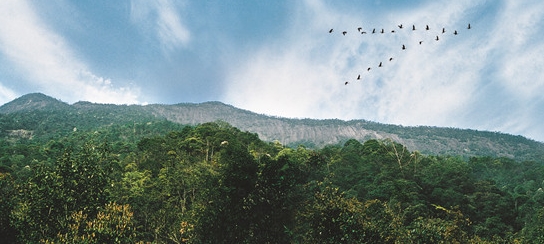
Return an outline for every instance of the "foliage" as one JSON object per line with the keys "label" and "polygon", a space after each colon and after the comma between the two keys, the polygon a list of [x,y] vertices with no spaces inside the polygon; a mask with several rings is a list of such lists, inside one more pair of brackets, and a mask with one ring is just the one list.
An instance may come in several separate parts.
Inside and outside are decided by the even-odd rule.
{"label": "foliage", "polygon": [[[314,149],[303,146],[287,147],[278,142],[263,142],[256,134],[242,131],[222,121],[191,126],[174,126],[167,122],[154,121],[149,124],[141,122],[73,131],[55,131],[56,135],[14,140],[8,136],[0,141],[0,209],[5,214],[0,217],[0,239],[17,243],[260,243],[541,243],[544,223],[544,168],[541,161],[518,161],[508,158],[484,156],[467,158],[460,155],[424,155],[390,139],[347,140],[341,145],[329,145],[320,149]],[[36,126],[37,121],[18,121],[21,125]],[[87,109],[93,106],[82,103],[77,105]]]}
{"label": "foliage", "polygon": [[58,233],[56,237],[43,240],[40,242],[51,243],[120,243],[135,243],[134,237],[136,236],[134,224],[132,218],[133,214],[130,210],[130,205],[119,205],[115,203],[109,203],[104,206],[102,210],[97,213],[95,218],[91,219],[82,211],[74,212],[66,219],[64,225],[66,225],[66,233]]}

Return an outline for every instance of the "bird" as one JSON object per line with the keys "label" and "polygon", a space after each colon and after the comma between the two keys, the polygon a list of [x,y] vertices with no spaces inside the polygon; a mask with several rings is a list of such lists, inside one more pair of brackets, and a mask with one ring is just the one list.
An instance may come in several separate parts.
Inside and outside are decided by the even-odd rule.
{"label": "bird", "polygon": [[343,31],[342,34],[345,36],[347,33],[347,31]]}
{"label": "bird", "polygon": [[403,28],[403,25],[401,24],[397,26],[401,29]]}
{"label": "bird", "polygon": [[445,33],[445,28],[442,28],[442,34]]}
{"label": "bird", "polygon": [[423,41],[419,41],[420,46],[421,45]]}
{"label": "bird", "polygon": [[429,26],[427,25],[426,24],[426,29],[427,31],[430,30]]}
{"label": "bird", "polygon": [[469,22],[467,29],[471,29],[471,26]]}
{"label": "bird", "polygon": [[435,40],[438,41],[439,41],[439,37],[437,35]]}
{"label": "bird", "polygon": [[457,35],[458,33],[456,29],[454,32],[454,35]]}
{"label": "bird", "polygon": [[382,67],[382,62],[380,62],[378,66],[378,67]]}
{"label": "bird", "polygon": [[361,34],[367,34],[367,32],[363,31],[362,30]]}
{"label": "bird", "polygon": [[395,30],[391,30],[391,33],[395,33],[396,31]]}
{"label": "bird", "polygon": [[348,82],[346,80],[345,85],[346,85],[350,82]]}
{"label": "bird", "polygon": [[414,24],[412,30],[416,30],[415,26]]}
{"label": "bird", "polygon": [[406,48],[404,44],[402,46],[402,50],[405,50]]}
{"label": "bird", "polygon": [[369,67],[368,66],[367,71],[370,71],[371,69],[371,67]]}
{"label": "bird", "polygon": [[330,28],[329,33],[332,33],[333,31],[333,29],[331,29]]}
{"label": "bird", "polygon": [[393,60],[393,57],[392,57],[388,60],[391,61]]}
{"label": "bird", "polygon": [[375,32],[375,27],[372,32],[373,35]]}
{"label": "bird", "polygon": [[362,28],[363,27],[358,27],[358,31],[361,32]]}
{"label": "bird", "polygon": [[360,73],[357,78],[357,80],[360,80],[361,76]]}
{"label": "bird", "polygon": [[384,29],[382,27],[381,31],[382,35],[384,33]]}

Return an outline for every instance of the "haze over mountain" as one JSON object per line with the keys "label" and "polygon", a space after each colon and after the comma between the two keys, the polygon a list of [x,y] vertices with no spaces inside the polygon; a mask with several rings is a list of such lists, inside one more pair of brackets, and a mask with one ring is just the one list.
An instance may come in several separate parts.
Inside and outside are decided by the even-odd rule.
{"label": "haze over mountain", "polygon": [[[62,123],[52,124],[46,127],[66,126],[65,130],[70,131],[84,122],[89,128],[98,128],[115,124],[149,123],[155,121],[166,120],[180,124],[193,125],[209,122],[224,121],[239,129],[256,133],[265,141],[278,141],[283,144],[296,147],[301,144],[311,147],[321,147],[332,144],[342,143],[349,139],[356,139],[362,141],[373,138],[378,139],[390,139],[405,145],[411,150],[418,150],[426,154],[445,154],[469,156],[478,156],[485,155],[514,158],[522,160],[544,160],[544,144],[519,136],[515,136],[501,133],[462,129],[433,127],[407,127],[383,124],[364,120],[332,120],[292,119],[268,116],[241,109],[219,102],[191,103],[183,103],[171,105],[123,105],[101,104],[86,102],[78,102],[71,105],[40,93],[34,93],[25,95],[1,106],[0,111],[4,116],[17,115],[21,117],[31,116],[38,111],[43,111],[39,118],[41,124],[51,121],[62,121]],[[35,130],[35,128],[11,128],[16,129]],[[48,118],[55,115],[60,118]]]}

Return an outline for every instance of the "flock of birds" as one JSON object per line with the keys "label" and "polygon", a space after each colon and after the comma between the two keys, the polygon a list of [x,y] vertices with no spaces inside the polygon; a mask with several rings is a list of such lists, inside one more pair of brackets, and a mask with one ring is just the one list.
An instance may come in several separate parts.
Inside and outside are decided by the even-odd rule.
{"label": "flock of birds", "polygon": [[[363,35],[368,33],[373,34],[383,34],[387,32],[382,28],[381,29],[381,30],[374,28],[370,31],[363,30],[362,26],[357,28],[358,33]],[[440,35],[444,35],[447,31],[445,27],[442,27],[440,33],[434,38],[435,42],[440,40]],[[402,25],[404,24],[400,24],[397,26],[399,30],[394,29],[389,32],[391,33],[396,33],[406,27]],[[344,36],[348,35],[348,31],[345,30],[340,33]],[[425,25],[425,31],[429,31],[432,29],[428,26],[430,25]],[[411,30],[414,31],[418,30],[415,25],[412,25],[412,26]],[[401,49],[402,50],[406,50],[407,48],[405,44],[402,44]],[[384,63],[382,60],[378,65],[377,67],[383,67]],[[356,78],[356,80],[361,80],[362,77],[360,73]],[[457,35],[460,33],[456,30],[454,30],[452,35]],[[329,30],[329,34],[332,34],[334,31],[333,27]],[[470,24],[470,22],[467,27],[468,31],[472,28]],[[369,73],[372,69],[372,67],[369,67],[366,69]],[[393,61],[394,59],[393,57],[389,57],[389,62]],[[418,40],[419,45],[422,45],[424,41],[420,40],[419,42]],[[347,85],[351,82],[347,81],[343,84]]]}

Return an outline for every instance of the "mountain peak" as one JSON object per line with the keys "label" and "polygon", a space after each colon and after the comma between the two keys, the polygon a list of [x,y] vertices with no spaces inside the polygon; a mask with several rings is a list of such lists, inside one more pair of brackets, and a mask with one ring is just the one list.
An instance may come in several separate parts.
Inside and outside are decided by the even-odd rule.
{"label": "mountain peak", "polygon": [[46,95],[42,93],[31,93],[22,96],[12,101],[0,106],[0,112],[5,114],[10,113],[33,110],[53,110],[61,108],[66,108],[70,106],[68,104],[52,97]]}

